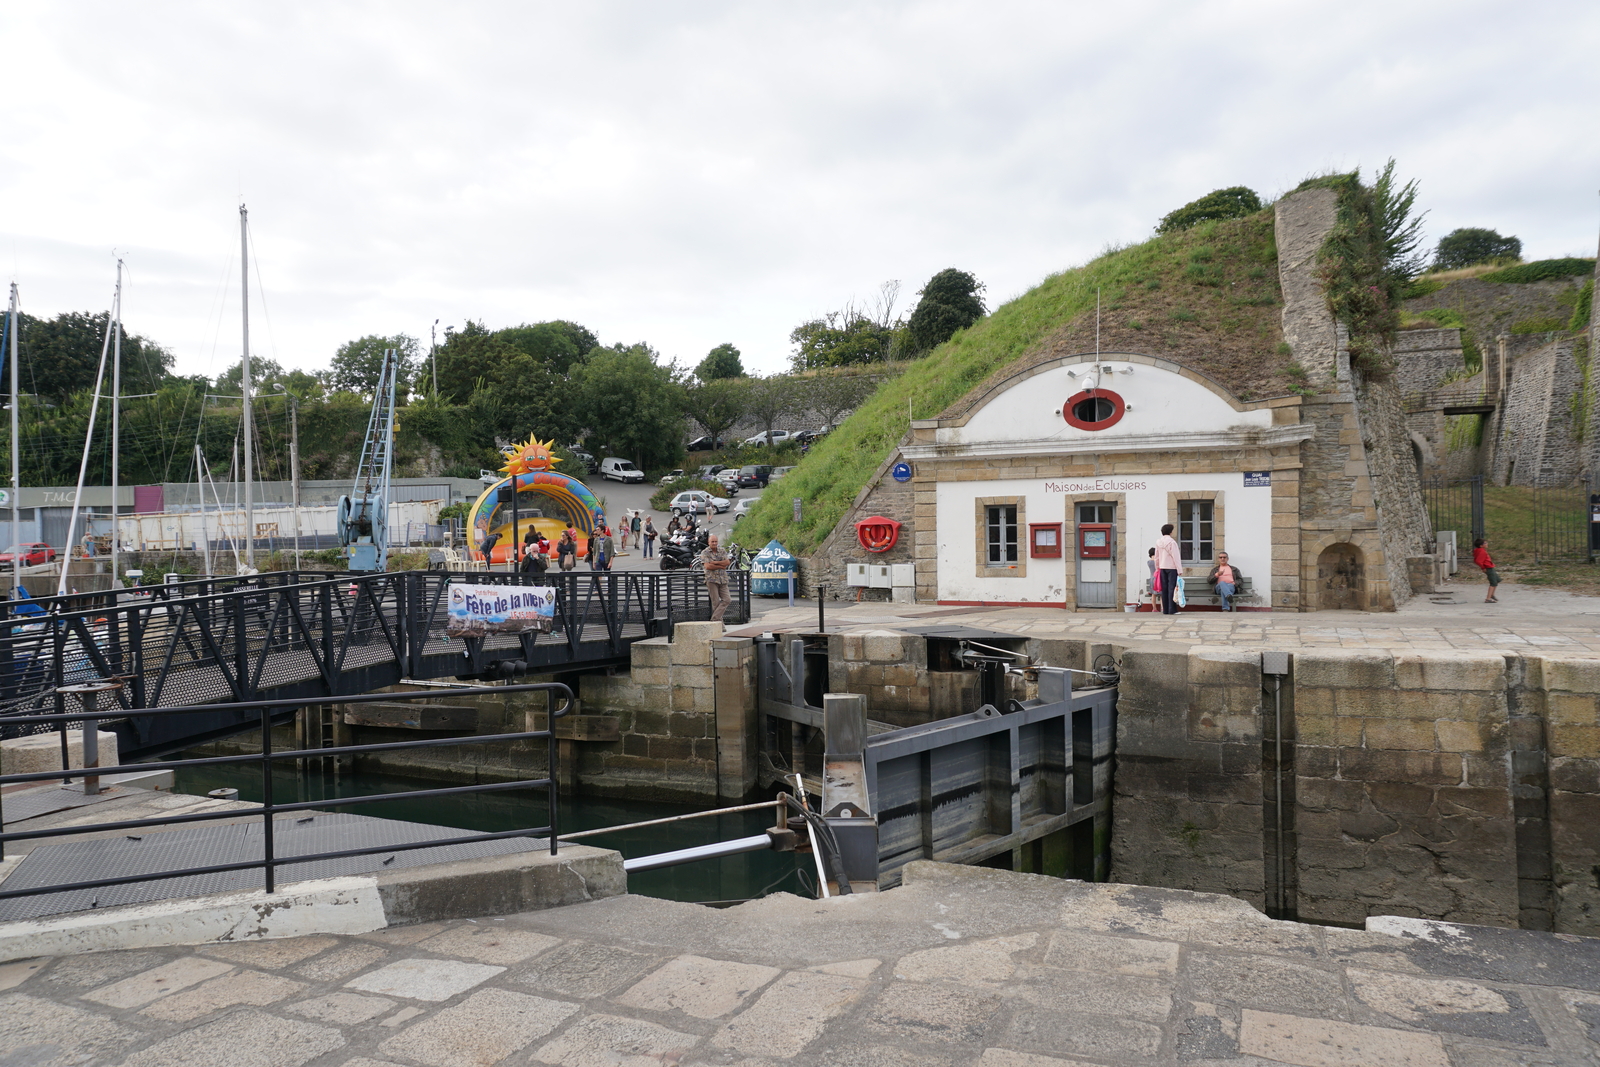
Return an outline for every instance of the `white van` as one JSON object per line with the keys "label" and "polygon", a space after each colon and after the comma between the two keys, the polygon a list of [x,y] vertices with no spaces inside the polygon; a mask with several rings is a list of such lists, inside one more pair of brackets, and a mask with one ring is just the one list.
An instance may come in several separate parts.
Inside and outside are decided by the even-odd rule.
{"label": "white van", "polygon": [[614,457],[608,457],[602,460],[599,473],[602,479],[609,479],[624,482],[643,482],[645,478],[644,472],[637,468],[630,460]]}

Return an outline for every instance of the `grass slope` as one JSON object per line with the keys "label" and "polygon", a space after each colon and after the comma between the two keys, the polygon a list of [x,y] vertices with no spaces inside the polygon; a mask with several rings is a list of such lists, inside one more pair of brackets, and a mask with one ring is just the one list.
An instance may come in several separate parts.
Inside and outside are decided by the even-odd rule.
{"label": "grass slope", "polygon": [[[1271,210],[1237,220],[1207,223],[1106,254],[1081,267],[1050,276],[1032,290],[1003,305],[882,386],[769,492],[739,525],[739,541],[754,550],[775,538],[799,556],[815,550],[835,527],[862,488],[908,431],[909,421],[956,413],[977,385],[999,381],[1033,363],[1095,348],[1096,290],[1101,298],[1100,348],[1164,355],[1212,375],[1241,398],[1256,399],[1308,388],[1281,348],[1280,304]],[[802,499],[802,519],[793,519],[792,499]]]}

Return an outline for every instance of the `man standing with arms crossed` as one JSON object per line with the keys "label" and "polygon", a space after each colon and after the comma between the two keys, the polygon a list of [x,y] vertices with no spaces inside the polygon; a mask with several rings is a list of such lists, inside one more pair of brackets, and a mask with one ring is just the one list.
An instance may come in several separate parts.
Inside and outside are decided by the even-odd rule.
{"label": "man standing with arms crossed", "polygon": [[701,556],[707,590],[710,597],[712,611],[710,617],[712,621],[721,621],[730,602],[728,570],[732,561],[731,555],[720,548],[719,539],[715,534],[708,538],[708,546]]}

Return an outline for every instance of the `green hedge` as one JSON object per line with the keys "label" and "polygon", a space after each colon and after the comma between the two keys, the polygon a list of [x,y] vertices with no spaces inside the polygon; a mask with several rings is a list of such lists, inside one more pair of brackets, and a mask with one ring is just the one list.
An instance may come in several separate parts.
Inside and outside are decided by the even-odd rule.
{"label": "green hedge", "polygon": [[1590,274],[1594,272],[1596,260],[1585,258],[1563,258],[1531,262],[1481,275],[1480,280],[1501,283],[1527,283]]}

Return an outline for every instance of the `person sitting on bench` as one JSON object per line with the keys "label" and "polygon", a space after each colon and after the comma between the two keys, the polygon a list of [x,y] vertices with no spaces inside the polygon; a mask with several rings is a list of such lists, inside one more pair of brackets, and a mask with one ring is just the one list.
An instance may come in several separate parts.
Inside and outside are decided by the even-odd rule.
{"label": "person sitting on bench", "polygon": [[1230,564],[1228,553],[1224,552],[1218,554],[1216,565],[1210,571],[1208,581],[1213,585],[1220,601],[1222,611],[1233,611],[1232,599],[1242,583],[1242,575],[1238,568]]}

